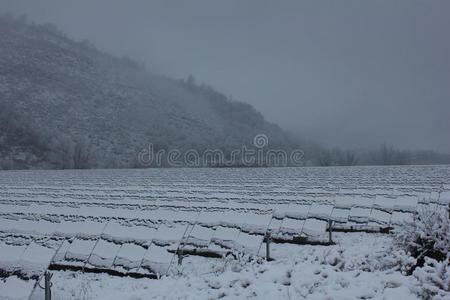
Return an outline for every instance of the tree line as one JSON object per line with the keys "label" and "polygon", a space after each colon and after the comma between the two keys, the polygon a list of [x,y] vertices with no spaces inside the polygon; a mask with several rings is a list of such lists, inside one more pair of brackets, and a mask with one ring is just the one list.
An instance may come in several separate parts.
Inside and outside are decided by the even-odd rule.
{"label": "tree line", "polygon": [[450,164],[450,154],[441,153],[429,150],[422,150],[418,151],[408,150],[402,150],[386,143],[384,143],[373,149],[356,150],[348,149],[344,150],[339,147],[337,147],[330,149],[321,149],[313,164],[319,166],[342,166],[365,165],[398,165],[421,164]]}

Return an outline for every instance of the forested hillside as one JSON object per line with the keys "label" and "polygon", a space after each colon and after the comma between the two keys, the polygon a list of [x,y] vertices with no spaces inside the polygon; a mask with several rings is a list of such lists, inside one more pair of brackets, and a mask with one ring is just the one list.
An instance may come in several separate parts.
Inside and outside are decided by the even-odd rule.
{"label": "forested hillside", "polygon": [[127,58],[118,58],[98,50],[88,42],[77,42],[67,37],[51,25],[31,25],[13,18],[1,17],[0,25],[0,168],[80,168],[103,167],[140,167],[135,156],[151,142],[155,149],[204,150],[210,148],[224,150],[227,154],[233,149],[252,144],[254,135],[261,133],[266,134],[273,148],[291,149],[296,146],[295,142],[277,126],[264,120],[263,116],[248,104],[232,101],[206,84],[196,84],[194,80],[176,80],[154,74],[138,63]]}

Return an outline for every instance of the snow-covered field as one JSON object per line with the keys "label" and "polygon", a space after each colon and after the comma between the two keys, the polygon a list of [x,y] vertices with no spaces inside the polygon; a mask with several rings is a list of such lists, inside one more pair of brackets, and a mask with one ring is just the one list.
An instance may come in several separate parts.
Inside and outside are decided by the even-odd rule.
{"label": "snow-covered field", "polygon": [[178,274],[156,280],[124,278],[101,274],[66,272],[59,272],[53,277],[54,287],[54,298],[59,299],[217,299],[241,299],[245,298],[266,299],[416,299],[413,291],[417,283],[414,277],[407,277],[394,270],[398,258],[393,254],[386,256],[389,251],[390,240],[388,236],[379,234],[357,233],[348,234],[336,233],[337,246],[321,246],[282,244],[273,245],[273,256],[276,261],[259,263],[255,261],[248,262],[243,258],[239,261],[231,260],[213,259],[191,256],[186,258]]}
{"label": "snow-covered field", "polygon": [[[392,249],[391,235],[377,233],[333,232],[334,245],[320,246],[294,244],[299,242],[328,243],[328,222],[333,221],[333,230],[364,230],[373,231],[396,226],[421,207],[445,208],[450,198],[450,166],[404,166],[400,167],[209,169],[92,170],[88,171],[9,171],[0,173],[0,277],[0,298],[27,298],[34,288],[34,299],[39,299],[43,291],[34,284],[49,266],[53,274],[53,299],[110,299],[185,298],[189,299],[244,298],[272,299],[276,297],[290,299],[414,299],[415,278],[402,276],[398,269],[398,261],[405,258],[396,250]],[[265,262],[264,235],[269,231],[276,242],[270,244],[272,261]],[[179,266],[177,251],[186,255]]]}

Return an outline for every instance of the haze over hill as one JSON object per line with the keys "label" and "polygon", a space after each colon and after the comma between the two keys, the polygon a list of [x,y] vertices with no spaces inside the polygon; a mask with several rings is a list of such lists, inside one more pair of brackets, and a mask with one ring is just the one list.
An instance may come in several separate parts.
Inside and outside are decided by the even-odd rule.
{"label": "haze over hill", "polygon": [[[370,149],[328,149],[313,142],[306,142],[287,133],[276,125],[269,122],[251,105],[233,100],[204,83],[199,84],[192,75],[185,80],[173,79],[152,73],[140,63],[125,57],[120,58],[99,50],[89,41],[79,42],[69,38],[52,24],[29,25],[23,17],[0,17],[0,140],[0,169],[37,168],[122,168],[156,166],[209,166],[318,165],[322,166],[339,165],[372,164],[450,163],[450,156],[429,151],[415,151],[399,150],[386,144]],[[277,156],[257,162],[243,162],[242,148],[255,150],[254,137],[259,134],[267,136],[269,145],[264,150],[281,150],[290,155],[294,151],[301,152],[300,161],[294,162]],[[201,155],[210,150],[218,150],[224,155],[219,159],[212,157],[199,159],[199,163],[187,163],[186,156],[192,150]],[[144,164],[141,155],[144,151],[153,152],[163,151],[163,157],[153,164]],[[174,164],[167,163],[172,149],[181,153],[181,159]]]}
{"label": "haze over hill", "polygon": [[448,37],[450,1],[436,0],[431,3],[420,0],[382,0],[372,1],[346,0],[344,4],[329,0],[317,1],[288,1],[235,0],[219,1],[201,0],[179,1],[154,0],[150,1],[92,0],[63,1],[57,0],[0,0],[0,11],[17,15],[26,14],[29,21],[40,23],[53,23],[64,32],[77,40],[89,39],[99,48],[120,56],[125,55],[144,62],[154,72],[176,78],[186,78],[191,73],[201,82],[207,82],[222,92],[252,105],[269,120],[301,137],[307,137],[329,147],[338,146],[349,148],[373,148],[383,143],[392,144],[401,149],[428,149],[450,153],[450,119],[448,115],[450,108],[450,41]]}
{"label": "haze over hill", "polygon": [[206,148],[221,149],[226,152],[244,145],[251,145],[255,134],[265,133],[274,147],[291,148],[296,144],[279,127],[264,120],[263,116],[248,104],[228,100],[226,96],[205,85],[197,86],[192,77],[187,81],[175,80],[152,74],[139,64],[127,58],[118,58],[97,50],[87,42],[76,42],[66,37],[51,25],[27,25],[20,21],[4,17],[0,22],[0,109],[1,119],[0,148],[3,159],[19,168],[32,166],[64,168],[81,167],[136,167],[136,155],[150,143],[157,149],[201,150]]}

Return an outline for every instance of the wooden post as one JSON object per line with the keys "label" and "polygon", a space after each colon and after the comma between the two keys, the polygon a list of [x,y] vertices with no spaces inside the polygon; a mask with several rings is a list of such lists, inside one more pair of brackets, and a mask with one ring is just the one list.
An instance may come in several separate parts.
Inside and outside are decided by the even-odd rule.
{"label": "wooden post", "polygon": [[177,252],[178,258],[178,265],[182,265],[183,255],[183,251],[180,249],[179,248]]}
{"label": "wooden post", "polygon": [[53,275],[53,274],[47,271],[46,271],[44,275],[45,285],[45,300],[51,300],[51,285],[52,287],[51,279]]}
{"label": "wooden post", "polygon": [[332,221],[330,218],[328,221],[329,240],[329,243],[332,243]]}
{"label": "wooden post", "polygon": [[266,260],[268,261],[272,260],[270,258],[270,247],[271,237],[271,233],[269,229],[266,233],[265,240],[266,238]]}

